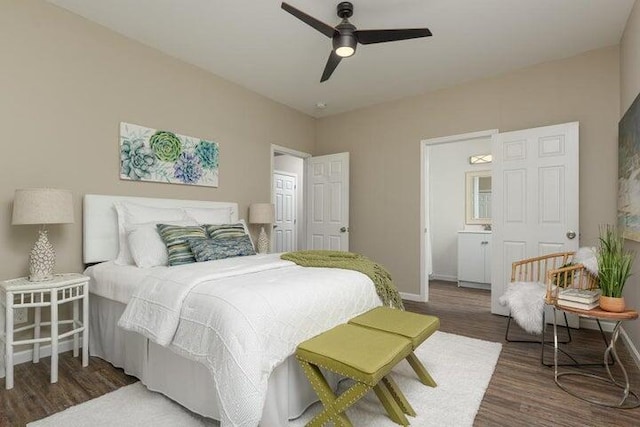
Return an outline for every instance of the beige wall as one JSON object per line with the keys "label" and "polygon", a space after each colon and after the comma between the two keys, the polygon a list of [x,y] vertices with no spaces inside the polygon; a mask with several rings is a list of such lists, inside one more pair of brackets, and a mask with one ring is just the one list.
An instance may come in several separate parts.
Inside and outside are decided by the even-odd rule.
{"label": "beige wall", "polygon": [[[0,0],[0,122],[2,129],[0,162],[0,277],[7,278],[26,274],[29,251],[37,235],[37,226],[10,226],[11,205],[15,188],[50,186],[71,189],[74,194],[76,221],[74,225],[50,226],[52,240],[57,249],[58,271],[81,271],[81,202],[83,193],[96,193],[191,199],[237,201],[244,217],[249,203],[270,199],[270,143],[312,153],[315,139],[315,124],[312,118],[140,44],[42,1],[26,0]],[[209,188],[124,181],[119,180],[119,158],[118,133],[120,120],[214,140],[220,143],[220,188]]]}
{"label": "beige wall", "polygon": [[[621,89],[620,100],[620,116],[621,118],[640,92],[640,3],[636,2],[629,18],[620,44],[620,71],[621,75],[620,82]],[[632,276],[625,287],[624,294],[627,305],[640,310],[640,243],[628,241],[627,246],[636,252],[636,258]],[[634,343],[636,348],[640,348],[640,326],[639,321],[629,322],[625,325],[625,330]]]}
{"label": "beige wall", "polygon": [[600,223],[614,222],[616,217],[617,124],[619,116],[619,51],[617,46],[593,51],[574,57],[531,67],[492,78],[476,81],[428,94],[387,103],[319,120],[317,127],[317,155],[348,150],[351,154],[351,249],[364,253],[388,267],[401,291],[419,293],[420,191],[420,141],[424,139],[496,128],[507,131],[574,121],[580,121],[580,203],[582,244],[595,244]]}

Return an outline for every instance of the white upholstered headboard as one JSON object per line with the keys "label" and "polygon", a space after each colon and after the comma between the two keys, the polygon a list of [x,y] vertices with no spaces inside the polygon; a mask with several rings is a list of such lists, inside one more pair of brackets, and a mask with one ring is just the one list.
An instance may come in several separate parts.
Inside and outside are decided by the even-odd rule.
{"label": "white upholstered headboard", "polygon": [[101,262],[115,259],[118,252],[118,223],[114,203],[118,201],[131,202],[144,206],[168,208],[179,207],[221,208],[229,206],[232,210],[232,221],[238,221],[238,208],[237,203],[229,202],[199,201],[190,200],[168,199],[86,194],[84,198],[83,209],[83,260],[85,264]]}

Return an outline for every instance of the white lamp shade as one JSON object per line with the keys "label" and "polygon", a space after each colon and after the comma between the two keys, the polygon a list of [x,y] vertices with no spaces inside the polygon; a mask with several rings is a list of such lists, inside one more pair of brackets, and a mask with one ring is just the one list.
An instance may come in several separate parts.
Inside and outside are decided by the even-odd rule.
{"label": "white lamp shade", "polygon": [[74,223],[72,193],[67,190],[44,188],[36,188],[34,189],[22,189],[16,190],[14,199],[13,208],[12,225],[28,224],[55,224]]}
{"label": "white lamp shade", "polygon": [[255,203],[250,205],[249,222],[253,224],[270,224],[274,222],[275,214],[275,209],[273,204],[269,203]]}

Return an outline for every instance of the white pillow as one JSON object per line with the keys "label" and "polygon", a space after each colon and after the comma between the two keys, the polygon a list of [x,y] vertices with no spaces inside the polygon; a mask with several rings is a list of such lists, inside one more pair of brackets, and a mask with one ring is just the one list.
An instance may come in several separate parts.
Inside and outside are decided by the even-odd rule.
{"label": "white pillow", "polygon": [[177,221],[186,221],[190,219],[186,213],[180,208],[161,208],[146,206],[128,202],[115,202],[114,206],[116,210],[118,219],[118,228],[119,234],[118,238],[119,246],[119,251],[114,263],[118,265],[132,265],[134,262],[129,251],[127,243],[126,230],[133,225],[148,223],[159,223]]}
{"label": "white pillow", "polygon": [[[157,230],[156,223],[146,223],[131,226],[127,230],[127,237],[128,247],[133,260],[138,267],[143,268],[148,268],[158,266],[168,266],[168,254],[166,245],[163,241]],[[184,221],[162,222],[166,224],[185,226],[190,226],[197,225],[196,221],[192,220]]]}
{"label": "white pillow", "polygon": [[232,207],[214,208],[187,207],[182,210],[190,217],[196,220],[200,224],[227,224],[232,222],[231,216],[232,216]]}

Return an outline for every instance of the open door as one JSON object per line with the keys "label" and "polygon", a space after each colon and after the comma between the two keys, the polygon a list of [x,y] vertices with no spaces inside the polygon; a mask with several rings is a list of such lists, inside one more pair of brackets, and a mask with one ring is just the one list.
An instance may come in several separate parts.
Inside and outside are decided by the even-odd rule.
{"label": "open door", "polygon": [[321,249],[345,251],[349,251],[349,153],[340,153],[322,156],[311,157],[306,160],[307,181],[307,249]]}
{"label": "open door", "polygon": [[493,232],[494,252],[492,268],[491,313],[508,315],[508,309],[498,303],[498,299],[503,294],[510,279],[512,261],[559,252],[577,250],[579,229],[578,158],[579,124],[575,122],[559,125],[536,128],[498,134],[493,144]]}

